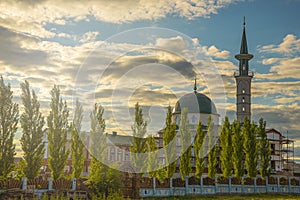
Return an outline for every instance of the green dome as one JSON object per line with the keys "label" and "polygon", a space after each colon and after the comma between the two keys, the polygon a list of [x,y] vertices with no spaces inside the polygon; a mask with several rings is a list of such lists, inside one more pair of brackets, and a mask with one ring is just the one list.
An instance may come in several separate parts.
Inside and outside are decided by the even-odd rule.
{"label": "green dome", "polygon": [[178,114],[181,113],[181,108],[187,108],[189,113],[198,113],[213,114],[217,114],[217,111],[215,105],[211,100],[210,98],[205,95],[200,93],[194,92],[195,93],[190,93],[185,95],[178,100],[175,106],[174,113],[174,114]]}

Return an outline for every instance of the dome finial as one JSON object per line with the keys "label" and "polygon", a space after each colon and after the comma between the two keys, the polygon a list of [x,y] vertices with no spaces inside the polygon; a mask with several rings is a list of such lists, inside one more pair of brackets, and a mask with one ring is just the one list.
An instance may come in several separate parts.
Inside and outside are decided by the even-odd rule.
{"label": "dome finial", "polygon": [[194,93],[197,93],[197,88],[196,75],[194,81],[195,81],[194,84]]}

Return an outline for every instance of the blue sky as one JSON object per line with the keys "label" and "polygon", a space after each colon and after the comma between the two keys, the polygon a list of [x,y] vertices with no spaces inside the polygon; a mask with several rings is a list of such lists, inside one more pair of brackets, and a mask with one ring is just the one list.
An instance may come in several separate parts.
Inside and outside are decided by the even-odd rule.
{"label": "blue sky", "polygon": [[[268,127],[277,129],[285,134],[289,130],[289,135],[296,140],[296,148],[300,147],[300,51],[299,0],[240,0],[186,1],[182,0],[156,1],[90,1],[86,2],[76,1],[0,1],[0,72],[4,79],[11,84],[14,91],[15,100],[20,103],[20,81],[27,79],[38,94],[44,114],[47,117],[49,110],[49,93],[54,84],[60,84],[63,99],[67,100],[72,114],[72,100],[76,97],[82,101],[88,112],[94,102],[99,102],[105,106],[108,131],[114,130],[129,135],[132,107],[137,100],[143,105],[153,131],[163,126],[160,121],[164,118],[164,109],[169,104],[174,105],[179,97],[193,90],[193,77],[197,75],[200,91],[222,102],[216,106],[224,109],[232,121],[235,117],[235,82],[232,74],[237,69],[238,61],[233,58],[239,51],[243,25],[243,17],[246,16],[246,27],[249,52],[255,56],[250,63],[250,69],[255,72],[252,87],[252,116],[255,121],[261,116],[266,120]],[[214,84],[209,85],[213,73],[216,73]]]}

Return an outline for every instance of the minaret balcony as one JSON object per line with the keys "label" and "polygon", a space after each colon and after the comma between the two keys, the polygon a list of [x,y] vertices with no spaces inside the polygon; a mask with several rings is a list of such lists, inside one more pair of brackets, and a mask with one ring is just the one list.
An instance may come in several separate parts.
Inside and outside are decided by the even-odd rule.
{"label": "minaret balcony", "polygon": [[253,56],[252,54],[239,54],[235,55],[235,58],[238,60],[250,60],[254,57]]}
{"label": "minaret balcony", "polygon": [[249,70],[247,75],[241,74],[240,71],[235,71],[234,73],[234,77],[238,77],[243,76],[253,77],[254,76],[254,72]]}

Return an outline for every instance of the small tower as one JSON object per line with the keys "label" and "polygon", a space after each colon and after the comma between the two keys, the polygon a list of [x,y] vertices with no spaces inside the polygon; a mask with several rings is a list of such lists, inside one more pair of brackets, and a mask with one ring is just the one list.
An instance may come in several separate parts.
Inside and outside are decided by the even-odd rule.
{"label": "small tower", "polygon": [[234,76],[236,80],[236,85],[237,89],[236,93],[237,99],[236,97],[237,111],[237,118],[242,124],[246,115],[251,121],[251,81],[253,77],[253,72],[249,70],[249,66],[248,62],[253,58],[253,54],[248,54],[245,26],[246,26],[245,20],[244,16],[243,31],[241,43],[240,53],[234,56],[238,61],[239,59],[239,71],[235,72]]}

